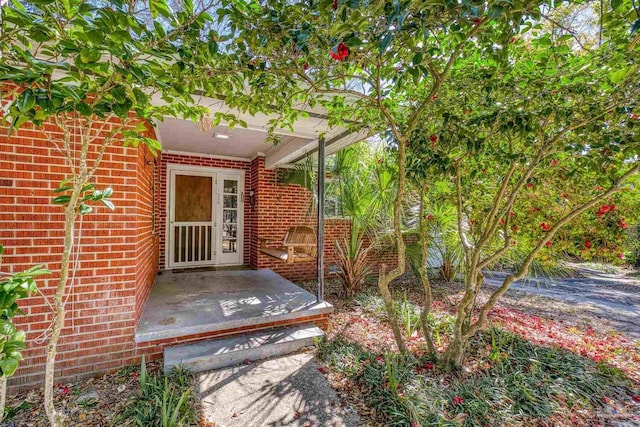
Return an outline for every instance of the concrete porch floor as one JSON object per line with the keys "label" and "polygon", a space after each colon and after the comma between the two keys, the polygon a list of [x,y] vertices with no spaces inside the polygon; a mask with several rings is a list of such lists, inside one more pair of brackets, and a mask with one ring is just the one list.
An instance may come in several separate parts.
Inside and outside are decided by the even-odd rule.
{"label": "concrete porch floor", "polygon": [[252,326],[264,323],[283,321],[333,312],[333,307],[327,302],[317,303],[315,296],[270,270],[224,270],[222,271],[189,272],[175,273],[167,270],[157,277],[140,318],[135,335],[136,343],[147,342],[198,334]]}

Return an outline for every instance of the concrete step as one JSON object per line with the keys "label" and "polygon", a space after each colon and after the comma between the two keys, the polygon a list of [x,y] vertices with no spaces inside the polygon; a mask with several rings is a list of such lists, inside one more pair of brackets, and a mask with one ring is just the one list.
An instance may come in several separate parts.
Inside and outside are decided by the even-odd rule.
{"label": "concrete step", "polygon": [[180,365],[193,372],[199,372],[226,367],[242,363],[247,360],[254,361],[291,353],[307,346],[313,345],[315,339],[324,336],[324,331],[312,324],[302,324],[278,329],[270,330],[194,343],[168,347],[164,348],[164,371],[168,372],[176,366]]}

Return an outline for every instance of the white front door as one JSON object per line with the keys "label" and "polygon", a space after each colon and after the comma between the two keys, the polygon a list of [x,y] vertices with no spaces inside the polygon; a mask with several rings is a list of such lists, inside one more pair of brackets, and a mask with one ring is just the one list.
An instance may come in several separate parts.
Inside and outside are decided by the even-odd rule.
{"label": "white front door", "polygon": [[225,170],[177,165],[169,165],[168,172],[169,191],[167,197],[168,212],[167,243],[167,268],[175,268],[220,265],[242,265],[243,199],[244,176],[243,171]]}

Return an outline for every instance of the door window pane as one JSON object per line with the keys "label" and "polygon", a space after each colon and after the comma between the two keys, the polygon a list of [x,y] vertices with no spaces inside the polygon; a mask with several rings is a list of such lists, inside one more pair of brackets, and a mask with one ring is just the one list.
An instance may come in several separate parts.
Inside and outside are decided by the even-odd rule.
{"label": "door window pane", "polygon": [[223,239],[222,244],[222,249],[223,253],[233,253],[237,252],[237,242],[234,238],[233,240],[229,239]]}
{"label": "door window pane", "polygon": [[235,210],[224,210],[223,215],[223,222],[226,223],[237,223],[237,211]]}
{"label": "door window pane", "polygon": [[237,236],[237,225],[233,224],[223,224],[223,232],[222,237],[225,238],[236,238]]}
{"label": "door window pane", "polygon": [[223,192],[227,194],[237,194],[238,190],[238,182],[235,180],[224,180],[224,185]]}
{"label": "door window pane", "polygon": [[237,195],[223,195],[223,207],[226,208],[236,208],[237,206]]}

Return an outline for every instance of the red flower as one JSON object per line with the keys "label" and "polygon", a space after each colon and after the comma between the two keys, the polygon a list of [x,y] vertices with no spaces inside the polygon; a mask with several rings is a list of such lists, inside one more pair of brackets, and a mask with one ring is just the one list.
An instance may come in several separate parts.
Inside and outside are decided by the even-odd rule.
{"label": "red flower", "polygon": [[434,143],[438,141],[438,136],[436,135],[431,135],[429,138],[429,140],[433,143]]}
{"label": "red flower", "polygon": [[350,52],[348,47],[344,42],[340,42],[339,44],[333,47],[330,51],[330,56],[334,59],[338,61],[339,61],[343,60],[349,56]]}
{"label": "red flower", "polygon": [[545,244],[546,247],[550,247],[552,246],[552,242],[551,241],[547,241]]}
{"label": "red flower", "polygon": [[432,95],[432,100],[437,100],[438,99],[438,95],[434,95],[433,97]]}
{"label": "red flower", "polygon": [[332,5],[332,9],[335,10],[337,9],[338,5],[338,0],[334,0]]}
{"label": "red flower", "polygon": [[463,398],[459,396],[455,396],[452,400],[454,405],[462,405],[464,402]]}
{"label": "red flower", "polygon": [[306,61],[303,65],[303,70],[305,70],[305,71],[309,69],[310,67],[309,63],[306,63]]}
{"label": "red flower", "polygon": [[557,159],[552,159],[550,163],[552,167],[553,166],[554,167],[558,165],[558,163],[559,163]]}
{"label": "red flower", "polygon": [[504,218],[501,218],[499,222],[500,222],[501,225],[504,225],[505,223],[505,222]]}
{"label": "red flower", "polygon": [[532,189],[534,187],[533,183],[528,183],[526,184],[527,188]]}
{"label": "red flower", "polygon": [[432,214],[428,214],[430,215],[427,215],[426,219],[429,221],[434,219],[434,216]]}
{"label": "red flower", "polygon": [[591,241],[590,240],[586,240],[584,243],[585,248],[590,249],[592,245]]}
{"label": "red flower", "polygon": [[135,379],[138,378],[138,373],[136,372],[132,372],[130,376]]}
{"label": "red flower", "polygon": [[626,259],[625,258],[624,254],[621,252],[620,251],[617,255],[618,258],[622,260]]}
{"label": "red flower", "polygon": [[516,37],[512,37],[510,40],[511,43],[513,43],[517,40]]}
{"label": "red flower", "polygon": [[514,217],[515,213],[512,211],[510,211],[509,214],[510,217]]}
{"label": "red flower", "polygon": [[598,211],[596,213],[597,216],[601,216],[609,212],[610,208],[608,205],[602,205]]}
{"label": "red flower", "polygon": [[318,371],[323,374],[327,374],[328,373],[328,369],[325,367],[322,366],[318,368]]}
{"label": "red flower", "polygon": [[65,386],[62,391],[61,390],[62,395],[67,395],[69,392],[69,388]]}
{"label": "red flower", "polygon": [[377,158],[376,161],[378,164],[381,164],[383,160],[381,159],[383,158]]}
{"label": "red flower", "polygon": [[632,113],[631,116],[632,119],[637,119],[639,118],[638,114],[634,113]]}
{"label": "red flower", "polygon": [[428,361],[425,365],[425,369],[430,370],[432,370],[434,367],[433,363],[429,362]]}
{"label": "red flower", "polygon": [[517,245],[517,241],[515,240],[514,239],[511,243],[512,246],[516,246]]}
{"label": "red flower", "polygon": [[621,218],[621,219],[617,221],[617,226],[621,229],[623,230],[628,228],[628,224],[625,222],[624,218]]}
{"label": "red flower", "polygon": [[636,402],[640,402],[640,395],[633,395],[632,398],[633,401]]}
{"label": "red flower", "polygon": [[544,222],[540,224],[541,229],[546,232],[548,232],[550,229],[551,228],[549,224],[545,222]]}

